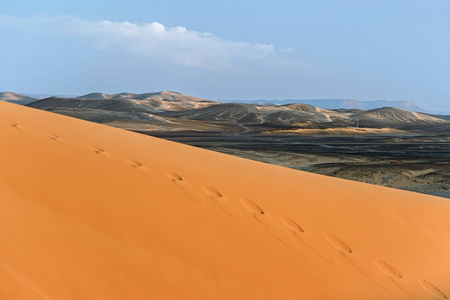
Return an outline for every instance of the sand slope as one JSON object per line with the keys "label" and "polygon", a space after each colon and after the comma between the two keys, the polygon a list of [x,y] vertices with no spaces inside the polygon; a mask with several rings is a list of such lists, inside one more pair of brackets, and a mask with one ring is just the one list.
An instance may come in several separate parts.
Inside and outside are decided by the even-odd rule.
{"label": "sand slope", "polygon": [[447,121],[443,119],[420,113],[409,111],[391,107],[384,107],[382,108],[365,111],[358,112],[352,116],[353,119],[357,119],[361,121],[382,122],[407,123],[415,123],[432,124],[447,123]]}
{"label": "sand slope", "polygon": [[0,102],[0,233],[0,299],[397,299],[447,299],[450,295],[450,202],[445,199],[316,175],[246,160],[12,104]]}

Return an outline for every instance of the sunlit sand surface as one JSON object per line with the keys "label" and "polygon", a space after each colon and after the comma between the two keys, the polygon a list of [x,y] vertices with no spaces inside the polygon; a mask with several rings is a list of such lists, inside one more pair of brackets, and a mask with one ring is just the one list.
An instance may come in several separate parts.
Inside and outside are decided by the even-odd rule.
{"label": "sunlit sand surface", "polygon": [[450,295],[450,201],[446,199],[318,175],[247,160],[0,101],[0,299],[331,299],[412,299],[416,300],[447,299]]}

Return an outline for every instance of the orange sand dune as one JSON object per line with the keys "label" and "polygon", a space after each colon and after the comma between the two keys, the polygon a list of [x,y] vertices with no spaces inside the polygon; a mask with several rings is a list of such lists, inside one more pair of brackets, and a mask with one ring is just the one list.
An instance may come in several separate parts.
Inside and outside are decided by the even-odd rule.
{"label": "orange sand dune", "polygon": [[12,104],[0,102],[0,299],[306,299],[447,299],[450,295],[450,202],[446,199],[327,177],[251,161]]}

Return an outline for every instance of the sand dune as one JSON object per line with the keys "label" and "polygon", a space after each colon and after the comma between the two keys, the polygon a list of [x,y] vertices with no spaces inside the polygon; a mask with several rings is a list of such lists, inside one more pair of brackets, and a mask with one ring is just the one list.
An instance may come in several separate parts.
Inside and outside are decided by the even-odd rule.
{"label": "sand dune", "polygon": [[125,93],[117,94],[111,94],[93,93],[75,98],[68,98],[52,97],[37,101],[28,106],[41,109],[70,109],[74,111],[78,109],[97,109],[105,111],[113,111],[129,113],[144,112],[181,111],[206,107],[218,103],[216,102],[202,99],[177,93],[164,91],[164,92],[140,94]]}
{"label": "sand dune", "polygon": [[114,95],[102,93],[94,92],[96,93],[91,93],[81,96],[75,98],[84,99],[110,99],[115,96]]}
{"label": "sand dune", "polygon": [[168,114],[176,117],[189,119],[200,120],[228,121],[246,123],[273,124],[289,124],[302,122],[311,123],[315,123],[330,122],[338,120],[348,120],[349,116],[340,113],[314,107],[314,106],[303,104],[292,104],[280,106],[258,106],[250,104],[238,103],[226,103],[215,105],[200,109],[181,112],[174,112]]}
{"label": "sand dune", "polygon": [[142,105],[150,106],[155,108],[161,111],[180,111],[196,109],[207,107],[219,103],[214,101],[213,101],[190,96],[178,93],[173,92],[163,91],[164,92],[141,94],[133,97],[133,99],[139,100],[135,102]]}
{"label": "sand dune", "polygon": [[417,105],[411,101],[392,101],[386,100],[364,101],[357,100],[351,99],[287,99],[285,100],[241,100],[235,101],[241,103],[249,103],[259,105],[283,105],[293,103],[301,103],[306,105],[310,105],[321,108],[326,109],[353,109],[368,110],[380,108],[385,107],[394,107],[411,111],[420,112],[425,112],[425,110]]}
{"label": "sand dune", "polygon": [[423,114],[391,107],[385,107],[383,108],[370,110],[366,111],[358,112],[352,116],[353,119],[357,119],[363,121],[370,121],[404,123],[430,123],[428,124],[445,123],[449,121]]}
{"label": "sand dune", "polygon": [[[340,127],[361,125],[367,127],[382,127],[387,126],[391,127],[409,125],[425,125],[448,124],[448,120],[439,116],[434,116],[412,112],[400,109],[389,107],[364,111],[353,109],[346,109],[328,110],[301,103],[297,103],[282,105],[257,105],[241,103],[222,103],[181,94],[176,92],[162,91],[163,92],[136,94],[132,93],[106,94],[102,93],[92,93],[75,98],[52,97],[31,103],[28,106],[94,121],[100,120],[103,124],[104,114],[109,121],[114,117],[111,111],[126,113],[130,113],[129,120],[147,121],[147,116],[136,116],[135,113],[150,113],[175,118],[215,123],[219,122],[260,125],[298,126],[302,127],[327,123]],[[119,114],[117,120],[124,120],[127,115]]]}
{"label": "sand dune", "polygon": [[260,122],[260,115],[265,113],[261,113],[256,106],[249,104],[227,103],[223,103],[200,109],[181,112],[177,112],[169,113],[171,115],[181,118],[197,120],[231,121],[238,122]]}
{"label": "sand dune", "polygon": [[412,124],[445,124],[449,121],[441,118],[394,108],[388,107],[366,111],[341,109],[337,110],[328,110],[301,103],[274,106],[266,105],[257,105],[241,103],[223,103],[202,108],[184,111],[171,110],[168,115],[180,118],[207,121],[220,121],[245,123],[291,125],[289,124],[305,125],[326,123],[347,124],[357,124],[359,121],[367,126],[383,126],[389,124],[399,125]]}
{"label": "sand dune", "polygon": [[0,102],[0,166],[0,299],[7,299],[334,299],[448,299],[450,295],[450,202],[446,199],[327,177],[251,161],[4,102]]}

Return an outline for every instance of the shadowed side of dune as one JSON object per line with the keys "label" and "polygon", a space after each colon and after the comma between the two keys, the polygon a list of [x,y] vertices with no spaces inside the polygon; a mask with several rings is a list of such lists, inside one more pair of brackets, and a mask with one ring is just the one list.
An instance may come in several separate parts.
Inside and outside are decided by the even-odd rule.
{"label": "shadowed side of dune", "polygon": [[317,175],[251,161],[8,103],[0,103],[0,167],[0,299],[417,299],[445,299],[450,297],[448,274],[450,267],[450,203],[445,199]]}

